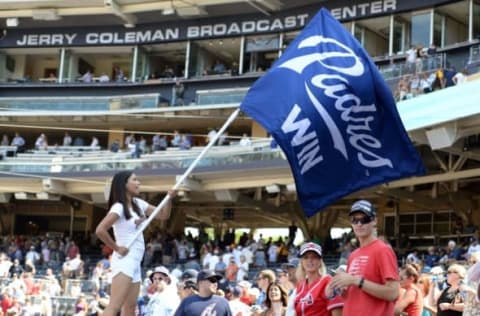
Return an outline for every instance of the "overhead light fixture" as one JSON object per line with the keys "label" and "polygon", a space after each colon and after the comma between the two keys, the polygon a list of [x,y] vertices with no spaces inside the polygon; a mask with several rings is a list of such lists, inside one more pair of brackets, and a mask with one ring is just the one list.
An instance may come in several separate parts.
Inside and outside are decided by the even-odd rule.
{"label": "overhead light fixture", "polygon": [[41,192],[36,193],[36,198],[40,200],[49,200],[49,194],[46,192],[43,191]]}
{"label": "overhead light fixture", "polygon": [[173,8],[167,8],[162,10],[162,15],[171,15],[175,14],[175,9]]}
{"label": "overhead light fixture", "polygon": [[193,6],[178,8],[176,10],[177,15],[180,16],[196,16],[205,15],[207,14],[206,10],[202,7],[197,5],[193,5]]}
{"label": "overhead light fixture", "polygon": [[280,192],[280,188],[279,185],[273,184],[274,185],[269,185],[265,187],[266,191],[269,193],[278,193]]}
{"label": "overhead light fixture", "polygon": [[127,28],[134,28],[135,26],[135,24],[131,23],[128,23],[124,24],[124,27]]}
{"label": "overhead light fixture", "polygon": [[18,18],[14,17],[16,18],[7,18],[6,21],[6,26],[9,27],[17,27],[19,25],[19,21]]}
{"label": "overhead light fixture", "polygon": [[36,20],[53,21],[58,20],[61,18],[58,14],[56,10],[57,9],[36,9],[32,10],[32,19]]}
{"label": "overhead light fixture", "polygon": [[26,200],[27,198],[27,193],[25,192],[17,192],[13,194],[15,195],[14,196],[16,200]]}
{"label": "overhead light fixture", "polygon": [[296,192],[296,187],[295,183],[290,183],[292,184],[287,184],[286,187],[287,191],[292,192]]}

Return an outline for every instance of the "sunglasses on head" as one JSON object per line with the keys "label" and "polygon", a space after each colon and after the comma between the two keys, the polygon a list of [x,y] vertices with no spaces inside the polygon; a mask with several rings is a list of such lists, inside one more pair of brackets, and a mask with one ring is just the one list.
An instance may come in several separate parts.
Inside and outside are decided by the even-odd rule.
{"label": "sunglasses on head", "polygon": [[365,216],[361,217],[352,217],[351,219],[351,223],[354,224],[367,224],[371,222],[372,222],[372,218],[368,216]]}

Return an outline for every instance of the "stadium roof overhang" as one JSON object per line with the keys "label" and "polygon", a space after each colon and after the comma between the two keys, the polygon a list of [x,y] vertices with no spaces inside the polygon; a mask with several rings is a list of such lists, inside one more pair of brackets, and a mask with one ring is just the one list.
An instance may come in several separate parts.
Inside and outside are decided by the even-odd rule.
{"label": "stadium roof overhang", "polygon": [[64,1],[42,0],[3,0],[0,9],[0,20],[17,19],[15,27],[24,28],[67,26],[84,26],[87,20],[88,25],[123,25],[127,27],[133,27],[137,24],[154,23],[169,21],[173,21],[177,19],[193,19],[201,17],[207,17],[256,13],[261,13],[267,15],[285,8],[310,4],[319,2],[308,0],[297,0],[294,4],[290,1],[282,0],[198,0],[194,1],[172,0],[74,0]]}

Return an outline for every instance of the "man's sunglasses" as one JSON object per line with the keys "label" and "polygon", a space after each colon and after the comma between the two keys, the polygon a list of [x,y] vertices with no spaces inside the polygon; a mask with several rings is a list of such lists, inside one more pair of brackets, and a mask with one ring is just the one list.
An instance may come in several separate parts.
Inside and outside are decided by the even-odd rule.
{"label": "man's sunglasses", "polygon": [[351,223],[354,224],[359,224],[359,223],[363,225],[363,224],[367,224],[371,222],[372,222],[372,218],[368,216],[363,216],[365,217],[352,217],[351,219]]}
{"label": "man's sunglasses", "polygon": [[217,283],[218,281],[218,279],[216,278],[207,278],[208,281],[212,283]]}

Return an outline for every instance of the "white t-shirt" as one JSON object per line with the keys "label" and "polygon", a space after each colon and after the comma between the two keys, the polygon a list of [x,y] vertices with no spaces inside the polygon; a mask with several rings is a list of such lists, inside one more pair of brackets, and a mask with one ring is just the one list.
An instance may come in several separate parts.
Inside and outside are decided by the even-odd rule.
{"label": "white t-shirt", "polygon": [[250,307],[249,306],[238,299],[233,299],[228,302],[229,304],[229,306],[232,312],[232,315],[251,315]]}
{"label": "white t-shirt", "polygon": [[456,81],[457,86],[459,84],[465,83],[467,80],[467,75],[466,77],[463,73],[459,72],[454,76],[454,77]]}
{"label": "white t-shirt", "polygon": [[[120,217],[113,225],[113,229],[116,242],[118,245],[126,247],[133,237],[137,230],[137,226],[134,221],[140,217],[131,208],[130,210],[131,216],[129,220],[126,220],[123,210],[123,205],[118,202],[113,204],[109,212],[112,212],[116,214]],[[139,260],[143,258],[145,247],[143,234],[140,234],[135,240],[129,250],[127,256]],[[135,197],[133,200],[140,209],[141,214],[144,215],[149,205],[146,201]],[[121,258],[115,251],[113,255],[114,257]]]}
{"label": "white t-shirt", "polygon": [[249,266],[247,262],[246,261],[244,262],[239,264],[239,269],[237,273],[237,282],[242,281],[244,280],[247,275],[248,277]]}

